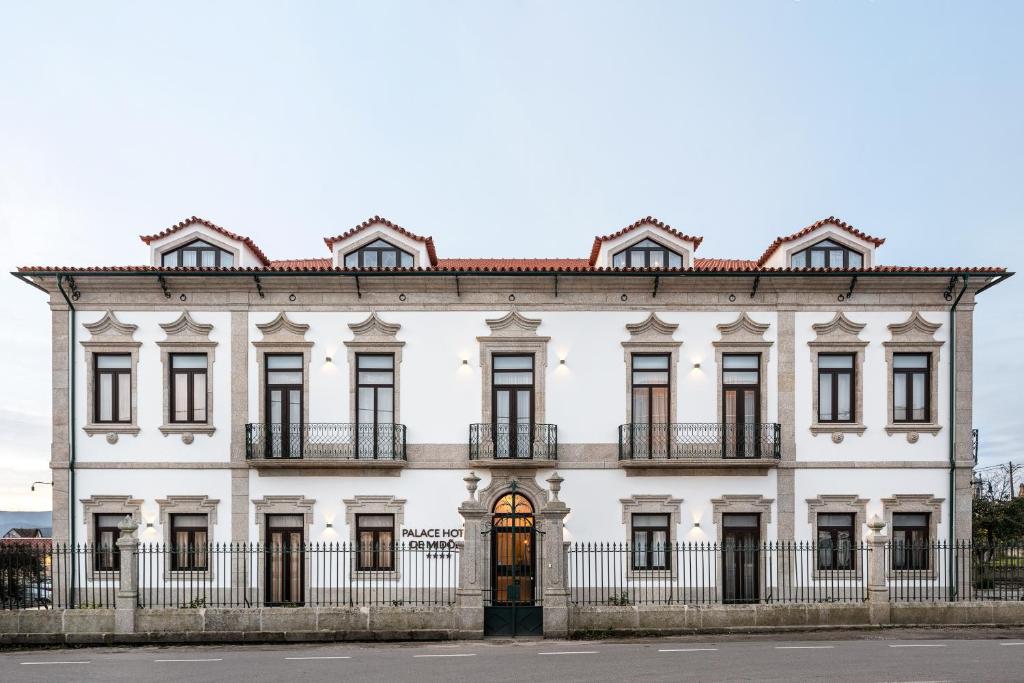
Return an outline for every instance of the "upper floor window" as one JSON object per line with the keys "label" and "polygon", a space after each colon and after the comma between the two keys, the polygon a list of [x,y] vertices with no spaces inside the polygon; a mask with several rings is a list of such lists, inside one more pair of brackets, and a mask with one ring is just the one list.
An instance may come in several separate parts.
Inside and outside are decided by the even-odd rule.
{"label": "upper floor window", "polygon": [[861,268],[863,264],[863,255],[836,242],[826,239],[795,253],[791,257],[791,267],[796,268],[812,267],[817,268]]}
{"label": "upper floor window", "polygon": [[854,354],[839,354],[823,353],[818,355],[818,422],[854,422]]}
{"label": "upper floor window", "polygon": [[682,262],[681,255],[650,239],[646,239],[614,254],[612,262],[613,267],[650,268],[682,268]]}
{"label": "upper floor window", "polygon": [[347,254],[344,261],[345,267],[375,268],[400,267],[413,267],[414,262],[411,254],[381,239],[378,239]]}
{"label": "upper floor window", "polygon": [[232,253],[201,240],[195,240],[185,245],[162,254],[161,265],[171,267],[230,267],[234,265]]}
{"label": "upper floor window", "polygon": [[207,354],[170,354],[170,400],[171,408],[170,421],[176,423],[207,423]]}
{"label": "upper floor window", "polygon": [[131,423],[131,410],[132,358],[130,354],[95,354],[94,412],[95,422],[114,423]]}
{"label": "upper floor window", "polygon": [[926,353],[893,353],[893,422],[927,422],[931,421],[930,408],[930,371],[931,355]]}

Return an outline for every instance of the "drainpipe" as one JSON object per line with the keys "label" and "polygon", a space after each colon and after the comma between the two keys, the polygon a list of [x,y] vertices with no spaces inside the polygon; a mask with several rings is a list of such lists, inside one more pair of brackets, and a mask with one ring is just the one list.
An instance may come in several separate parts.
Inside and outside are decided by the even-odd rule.
{"label": "drainpipe", "polygon": [[[73,552],[76,542],[76,515],[75,496],[76,482],[75,471],[76,449],[76,440],[75,436],[76,428],[75,362],[76,358],[75,348],[76,336],[76,308],[66,293],[63,286],[63,274],[57,273],[57,286],[69,308],[69,388],[68,392],[69,430],[68,434],[69,446],[69,518],[69,545]],[[68,607],[73,608],[75,598],[74,593],[76,566],[76,558],[72,555],[70,565],[70,589],[68,593]]]}
{"label": "drainpipe", "polygon": [[962,275],[963,286],[953,302],[949,311],[950,348],[949,375],[949,495],[950,506],[948,539],[949,543],[948,560],[949,566],[947,575],[951,577],[950,586],[950,599],[956,598],[958,590],[958,578],[956,574],[957,564],[954,557],[956,539],[955,534],[956,509],[955,488],[956,454],[956,309],[968,286],[968,275]]}

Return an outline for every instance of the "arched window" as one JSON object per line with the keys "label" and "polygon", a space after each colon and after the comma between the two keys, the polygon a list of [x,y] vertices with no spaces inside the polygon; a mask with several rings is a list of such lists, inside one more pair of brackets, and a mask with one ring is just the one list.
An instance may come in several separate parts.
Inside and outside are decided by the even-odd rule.
{"label": "arched window", "polygon": [[860,253],[831,240],[825,239],[803,250],[794,253],[791,258],[791,267],[796,268],[812,267],[817,268],[861,268],[863,264],[863,255]]}
{"label": "arched window", "polygon": [[495,504],[493,509],[494,515],[494,526],[513,526],[520,527],[533,525],[533,517],[534,509],[529,499],[519,493],[508,493],[500,498]]}
{"label": "arched window", "polygon": [[230,267],[234,265],[232,253],[199,239],[170,251],[164,252],[161,256],[161,265],[171,267]]}
{"label": "arched window", "polygon": [[650,239],[646,239],[614,254],[612,262],[613,267],[648,268],[682,268],[682,259],[681,255]]}
{"label": "arched window", "polygon": [[409,268],[413,267],[414,261],[411,254],[381,239],[378,239],[345,255],[344,264],[346,268],[393,268],[398,267]]}

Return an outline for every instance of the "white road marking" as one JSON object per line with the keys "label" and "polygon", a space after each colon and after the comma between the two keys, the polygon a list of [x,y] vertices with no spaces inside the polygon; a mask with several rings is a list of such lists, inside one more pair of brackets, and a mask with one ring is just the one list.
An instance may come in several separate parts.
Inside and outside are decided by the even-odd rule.
{"label": "white road marking", "polygon": [[220,658],[207,658],[205,659],[160,659],[154,660],[154,662],[161,663],[190,662],[211,662],[224,661]]}
{"label": "white road marking", "polygon": [[1003,646],[1024,646],[1024,642],[1010,642],[1008,643],[999,643]]}
{"label": "white road marking", "polygon": [[346,659],[350,659],[352,656],[306,656],[304,657],[286,657],[285,660],[325,660]]}
{"label": "white road marking", "polygon": [[426,654],[414,655],[415,658],[426,658],[449,657],[471,657],[477,655],[474,653],[458,653],[456,654]]}
{"label": "white road marking", "polygon": [[536,653],[539,655],[570,655],[593,654],[597,654],[599,651],[557,651],[553,652],[542,652]]}
{"label": "white road marking", "polygon": [[659,649],[658,652],[692,652],[713,651],[717,651],[719,648],[681,648],[679,649]]}
{"label": "white road marking", "polygon": [[21,662],[20,665],[45,665],[50,664],[59,665],[82,664],[89,664],[91,661],[36,661],[34,662]]}
{"label": "white road marking", "polygon": [[785,650],[794,649],[833,649],[835,646],[776,646],[775,649]]}
{"label": "white road marking", "polygon": [[891,644],[887,647],[894,648],[900,648],[923,647],[946,647],[946,644]]}

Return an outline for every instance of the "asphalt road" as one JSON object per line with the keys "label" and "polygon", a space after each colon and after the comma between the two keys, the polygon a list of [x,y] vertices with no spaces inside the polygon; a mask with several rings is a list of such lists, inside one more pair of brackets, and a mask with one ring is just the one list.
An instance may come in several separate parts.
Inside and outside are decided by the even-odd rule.
{"label": "asphalt road", "polygon": [[533,640],[417,644],[239,645],[31,650],[0,652],[0,681],[7,683],[37,681],[157,681],[182,682],[331,681],[515,681],[717,681],[723,680],[916,682],[931,681],[1024,681],[1024,628],[993,631],[941,631],[821,634],[821,639],[813,636],[759,637],[702,637],[624,641],[567,641]]}

